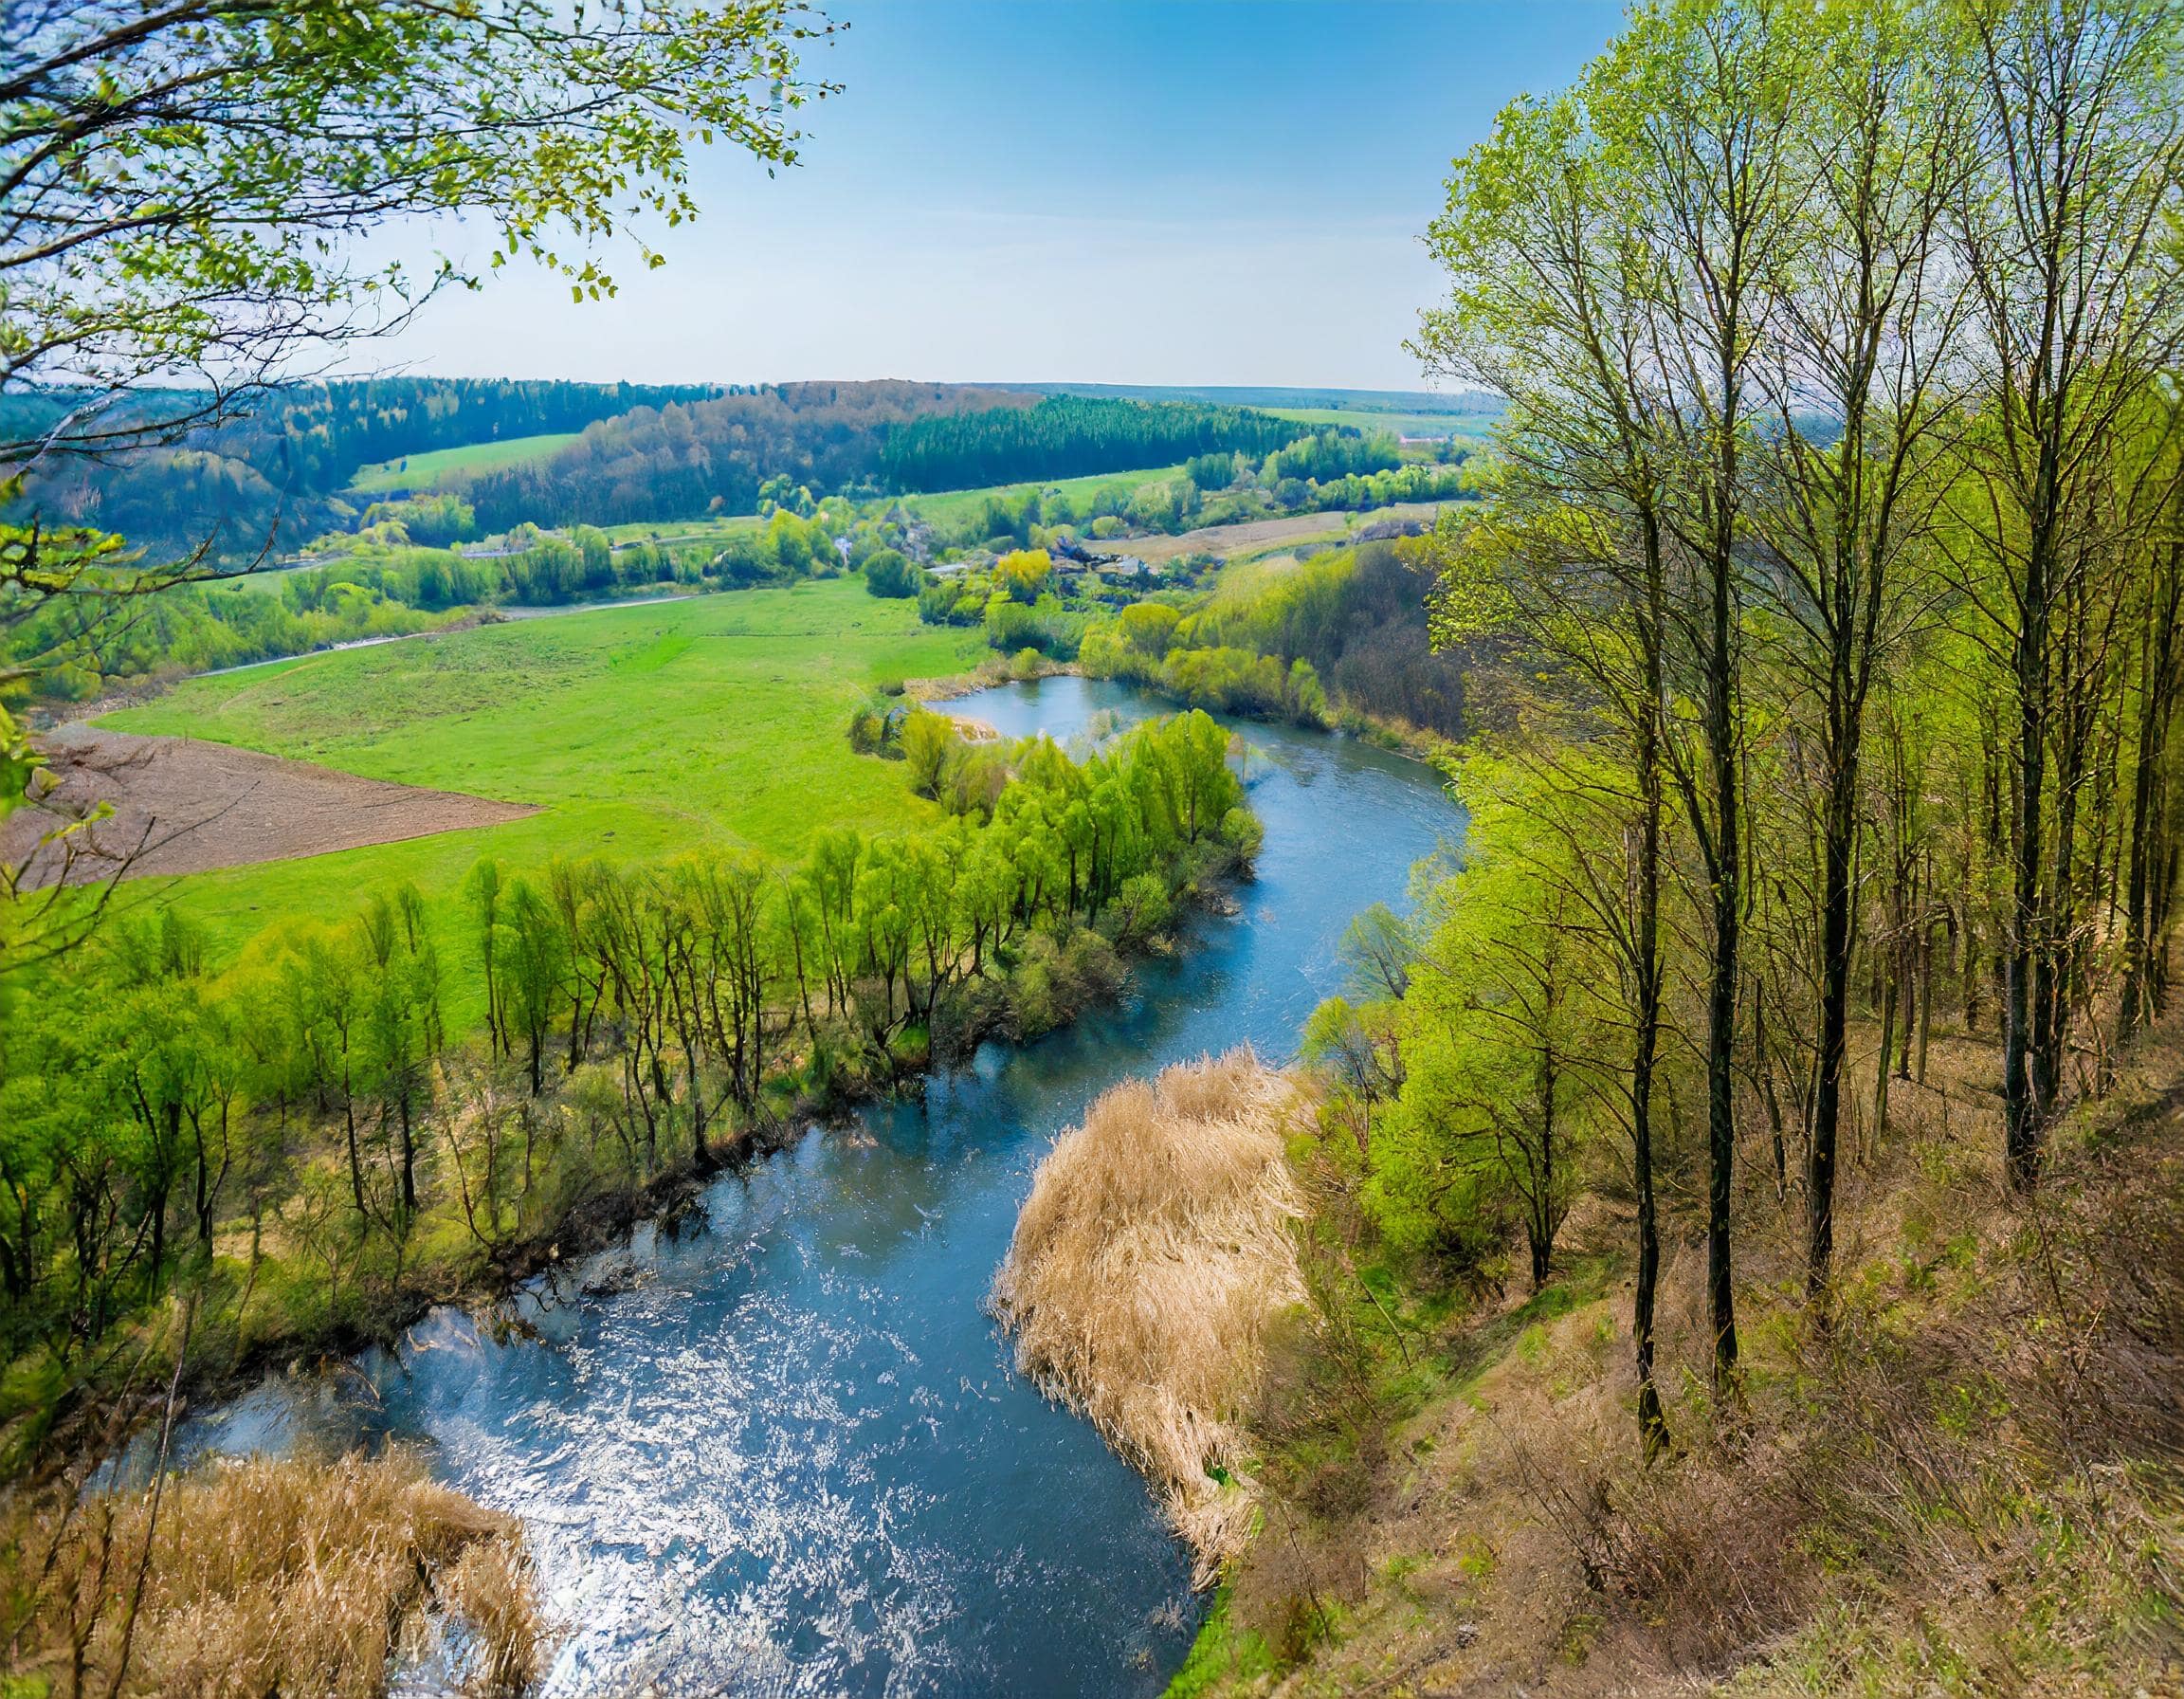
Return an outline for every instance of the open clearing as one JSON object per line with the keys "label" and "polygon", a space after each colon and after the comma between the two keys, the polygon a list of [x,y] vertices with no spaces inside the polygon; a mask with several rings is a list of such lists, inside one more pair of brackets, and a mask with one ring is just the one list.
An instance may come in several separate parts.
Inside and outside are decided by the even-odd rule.
{"label": "open clearing", "polygon": [[[275,756],[187,739],[152,738],[71,725],[45,740],[55,785],[0,823],[0,860],[23,868],[22,884],[34,889],[55,882],[90,883],[117,875],[184,874],[350,850],[516,820],[539,812],[532,806],[375,780]],[[66,822],[90,820],[62,842],[41,844],[40,839]],[[102,819],[89,819],[100,803],[112,811]]]}
{"label": "open clearing", "polygon": [[1369,436],[1386,433],[1410,438],[1452,436],[1464,440],[1484,439],[1496,421],[1494,414],[1431,412],[1384,412],[1362,410],[1296,408],[1265,409],[1278,416],[1312,426],[1354,427]]}
{"label": "open clearing", "polygon": [[402,459],[360,467],[348,488],[363,494],[457,487],[473,476],[547,458],[578,439],[578,432],[538,434],[466,445],[410,455]]}
{"label": "open clearing", "polygon": [[1012,499],[1028,491],[1061,492],[1075,502],[1086,502],[1102,489],[1117,488],[1132,493],[1145,484],[1181,476],[1183,468],[1179,464],[1166,466],[1084,475],[1071,478],[1024,481],[1010,484],[901,497],[900,503],[911,516],[935,524],[956,524],[980,511],[990,499]]}
{"label": "open clearing", "polygon": [[205,925],[216,957],[229,959],[264,929],[346,916],[371,892],[411,881],[428,898],[452,977],[471,972],[460,886],[475,860],[491,852],[516,872],[534,872],[554,857],[662,858],[710,848],[799,854],[819,829],[845,821],[882,831],[928,821],[938,810],[911,794],[902,764],[854,754],[845,734],[851,710],[885,680],[961,672],[985,652],[980,633],[919,625],[914,602],[874,599],[859,580],[844,578],[497,624],[186,682],[154,703],[102,718],[101,728],[191,738],[254,749],[378,780],[542,809],[472,831],[130,884],[138,901],[177,900]]}

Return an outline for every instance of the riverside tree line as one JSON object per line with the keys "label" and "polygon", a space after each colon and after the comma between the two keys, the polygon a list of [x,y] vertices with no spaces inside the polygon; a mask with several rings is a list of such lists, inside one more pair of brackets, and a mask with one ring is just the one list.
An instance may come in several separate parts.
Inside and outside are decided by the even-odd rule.
{"label": "riverside tree line", "polygon": [[[197,1300],[197,1350],[246,1353],[373,1325],[417,1293],[448,1289],[479,1266],[511,1268],[587,1214],[611,1217],[664,1176],[710,1172],[745,1135],[812,1106],[882,1090],[987,1032],[1039,1032],[1119,986],[1122,965],[1204,882],[1247,864],[1259,841],[1223,728],[1199,712],[1146,723],[1074,759],[1048,740],[967,745],[943,717],[918,710],[899,735],[914,784],[948,805],[939,825],[898,837],[830,829],[792,866],[729,851],[656,865],[558,861],[530,872],[482,860],[462,890],[464,925],[436,931],[414,889],[373,896],[354,918],[264,941],[233,966],[216,965],[180,910],[113,926],[9,1021],[0,1040],[0,1308],[21,1394],[9,1403],[51,1416],[56,1392],[96,1365],[104,1337],[183,1282]],[[482,1000],[476,1031],[454,1011]]]}
{"label": "riverside tree line", "polygon": [[1475,813],[1467,857],[1411,932],[1384,920],[1359,935],[1362,998],[1322,1011],[1314,1041],[1349,1087],[1362,1194],[1394,1237],[1448,1246],[1517,1215],[1542,1280],[1572,1197],[1608,1154],[1635,1219],[1637,1414],[1648,1456],[1668,1437],[1653,1368],[1663,1164],[1691,1151],[1716,1389],[1733,1396],[1738,1373],[1737,1212],[1768,1193],[1802,1216],[1809,1310],[1827,1324],[1841,1165],[1885,1145],[1894,1081],[1924,1082],[1938,1031],[1972,1040],[1984,1059],[1958,1086],[1992,1095],[2011,1182],[2032,1189],[2059,1110],[2103,1088],[2117,1056],[2167,1003],[2184,783],[2175,728],[2184,668],[2184,398],[2175,386],[2184,301],[2175,239],[2180,155],[2177,13],[2138,0],[1881,0],[1843,8],[1667,0],[1645,7],[1571,91],[1506,107],[1491,138],[1459,159],[1430,243],[1451,283],[1417,344],[1429,364],[1510,398],[1483,506],[1443,525],[1419,559],[1437,573],[1435,632],[1500,682],[1464,785]]}

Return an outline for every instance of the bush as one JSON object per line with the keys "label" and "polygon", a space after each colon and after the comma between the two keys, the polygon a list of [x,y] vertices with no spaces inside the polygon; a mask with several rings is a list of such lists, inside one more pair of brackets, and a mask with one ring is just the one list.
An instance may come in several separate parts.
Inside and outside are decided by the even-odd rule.
{"label": "bush", "polygon": [[1242,860],[1247,863],[1256,859],[1264,845],[1264,827],[1257,817],[1247,810],[1239,807],[1228,810],[1221,823],[1220,833],[1222,842],[1233,850]]}
{"label": "bush", "polygon": [[879,751],[885,740],[886,728],[885,715],[868,703],[853,711],[847,734],[853,749],[859,754],[871,754]]}
{"label": "bush", "polygon": [[864,562],[864,573],[868,592],[875,596],[889,599],[904,599],[920,594],[925,575],[900,552],[891,548],[883,548],[870,556]]}

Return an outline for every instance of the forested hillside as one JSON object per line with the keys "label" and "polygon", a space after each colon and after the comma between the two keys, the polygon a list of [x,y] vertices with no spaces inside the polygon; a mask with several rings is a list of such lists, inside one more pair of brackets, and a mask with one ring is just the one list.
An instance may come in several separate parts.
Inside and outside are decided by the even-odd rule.
{"label": "forested hillside", "polygon": [[889,381],[790,383],[692,404],[640,409],[590,429],[581,440],[545,463],[489,474],[475,481],[469,492],[482,524],[496,530],[520,521],[612,523],[755,511],[760,484],[776,476],[822,494],[852,489],[876,494],[883,446],[891,429],[931,414],[981,413],[1027,408],[1035,398],[968,386]]}
{"label": "forested hillside", "polygon": [[[53,522],[93,524],[156,550],[186,553],[210,539],[216,554],[257,554],[269,542],[293,546],[341,521],[335,499],[362,466],[447,448],[574,429],[638,407],[659,407],[719,394],[716,386],[595,385],[559,381],[393,377],[275,388],[246,413],[176,433],[176,440],[113,456],[44,458],[13,507]],[[0,417],[0,460],[33,451],[40,437],[90,397],[76,392],[58,390],[13,396]],[[124,405],[121,416],[143,422],[190,417],[212,404],[207,394],[149,390]]]}
{"label": "forested hillside", "polygon": [[1297,436],[1297,425],[1249,409],[1058,396],[1023,411],[990,411],[926,419],[888,431],[882,448],[879,472],[891,490],[940,490],[1043,478],[1073,476],[1171,464],[1202,454],[1243,452],[1256,459]]}

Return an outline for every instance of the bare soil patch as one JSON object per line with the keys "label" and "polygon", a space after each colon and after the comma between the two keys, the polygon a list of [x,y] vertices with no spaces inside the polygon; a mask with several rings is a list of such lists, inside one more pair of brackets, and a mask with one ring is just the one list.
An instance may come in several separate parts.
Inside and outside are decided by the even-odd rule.
{"label": "bare soil patch", "polygon": [[[151,875],[172,875],[306,856],[500,823],[539,812],[529,806],[372,779],[264,753],[199,740],[107,732],[77,723],[43,738],[50,771],[34,800],[0,821],[0,862],[20,868],[23,887]],[[41,841],[71,822],[87,822],[57,841]],[[102,819],[91,818],[102,803],[112,811]]]}

